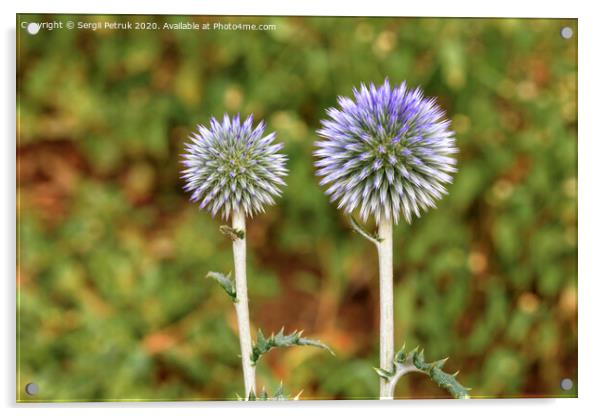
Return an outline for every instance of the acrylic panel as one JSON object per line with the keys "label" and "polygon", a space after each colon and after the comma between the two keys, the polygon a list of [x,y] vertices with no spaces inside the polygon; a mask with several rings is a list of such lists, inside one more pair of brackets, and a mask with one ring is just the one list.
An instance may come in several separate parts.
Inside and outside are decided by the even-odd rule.
{"label": "acrylic panel", "polygon": [[577,397],[577,19],[97,15],[18,15],[17,22],[17,402],[374,399]]}

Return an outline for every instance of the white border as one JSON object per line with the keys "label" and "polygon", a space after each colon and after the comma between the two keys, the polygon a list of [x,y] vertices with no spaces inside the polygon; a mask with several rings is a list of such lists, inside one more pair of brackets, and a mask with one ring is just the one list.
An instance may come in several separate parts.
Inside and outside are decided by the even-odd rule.
{"label": "white border", "polygon": [[[238,410],[252,415],[328,413],[343,411],[347,414],[363,414],[373,408],[384,414],[439,413],[469,415],[474,414],[505,415],[509,413],[544,412],[549,415],[590,414],[590,409],[599,408],[602,385],[600,381],[602,345],[600,331],[602,271],[597,257],[601,251],[596,238],[602,232],[600,216],[602,209],[599,171],[602,136],[597,128],[602,94],[600,85],[601,61],[599,50],[602,43],[600,16],[593,1],[557,1],[535,2],[508,0],[501,2],[478,2],[465,0],[400,2],[376,0],[351,3],[343,0],[330,2],[313,0],[272,2],[261,0],[247,1],[235,0],[226,2],[218,1],[171,0],[163,2],[126,2],[122,0],[108,0],[97,2],[23,0],[16,4],[2,2],[0,18],[3,24],[1,77],[4,95],[0,103],[2,120],[6,135],[2,141],[3,175],[0,184],[3,197],[1,221],[2,243],[0,254],[4,268],[3,281],[1,362],[0,405],[6,408],[9,415],[43,414],[48,415],[94,414],[106,415],[107,411],[117,414],[172,415],[189,415],[193,412],[231,413]],[[272,404],[253,403],[243,406],[239,403],[151,403],[16,405],[15,399],[15,178],[15,17],[18,12],[155,14],[292,15],[436,16],[497,17],[577,17],[579,21],[579,239],[579,399],[547,400],[530,399],[455,401],[409,401],[392,403],[366,402],[313,402]]]}

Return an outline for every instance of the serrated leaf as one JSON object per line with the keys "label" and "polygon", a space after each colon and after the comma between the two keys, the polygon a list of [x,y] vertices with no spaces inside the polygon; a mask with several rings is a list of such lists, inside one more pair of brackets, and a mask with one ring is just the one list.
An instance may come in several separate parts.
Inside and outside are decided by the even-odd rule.
{"label": "serrated leaf", "polygon": [[207,274],[206,278],[211,278],[217,282],[234,302],[238,302],[236,295],[236,289],[234,281],[231,279],[230,274],[226,275],[221,273],[212,271]]}
{"label": "serrated leaf", "polygon": [[252,365],[255,365],[262,355],[266,353],[273,348],[279,347],[302,346],[310,346],[325,349],[334,355],[334,352],[325,344],[319,341],[301,337],[301,332],[297,331],[294,331],[288,335],[284,334],[284,327],[277,333],[272,335],[266,339],[261,330],[259,329],[257,333],[256,341],[252,349],[251,358]]}
{"label": "serrated leaf", "polygon": [[300,394],[301,396],[302,391],[295,396],[291,398],[290,396],[285,393],[283,385],[282,386],[282,382],[279,387],[276,391],[273,396],[270,397],[267,391],[264,387],[259,395],[255,395],[253,391],[250,392],[248,398],[249,401],[270,401],[299,400]]}
{"label": "serrated leaf", "polygon": [[377,245],[383,240],[379,237],[379,236],[374,233],[371,233],[366,230],[353,216],[349,215],[348,216],[353,229],[358,233],[373,243]]}
{"label": "serrated leaf", "polygon": [[225,235],[231,239],[233,241],[237,240],[238,239],[244,239],[245,235],[244,231],[237,229],[231,227],[227,225],[221,225],[219,228],[221,233]]}
{"label": "serrated leaf", "polygon": [[405,352],[405,343],[402,349],[395,354],[394,364],[394,371],[390,372],[382,369],[375,369],[380,376],[395,384],[401,376],[409,371],[416,371],[424,373],[440,387],[445,389],[455,398],[466,399],[470,398],[469,391],[471,389],[465,387],[458,382],[456,378],[458,372],[451,374],[445,372],[442,369],[449,357],[433,362],[426,362],[424,354],[424,349],[415,348],[407,354]]}

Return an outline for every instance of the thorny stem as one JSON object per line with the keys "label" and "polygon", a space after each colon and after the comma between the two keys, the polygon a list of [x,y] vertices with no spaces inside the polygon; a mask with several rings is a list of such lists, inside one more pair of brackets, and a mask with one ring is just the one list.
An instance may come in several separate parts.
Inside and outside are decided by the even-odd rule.
{"label": "thorny stem", "polygon": [[255,382],[255,368],[251,363],[252,342],[251,338],[246,275],[246,236],[245,217],[243,211],[235,210],[232,217],[232,227],[236,230],[240,230],[244,233],[244,237],[233,240],[233,248],[236,292],[237,302],[234,303],[237,317],[239,334],[243,372],[245,391],[245,397],[249,397],[250,392],[256,393]]}
{"label": "thorny stem", "polygon": [[[380,239],[377,245],[379,261],[380,311],[380,367],[391,372],[394,359],[394,343],[393,272],[393,265],[392,261],[393,251],[393,225],[391,219],[381,219],[378,224],[378,235]],[[394,385],[391,381],[380,379],[380,399],[392,399]]]}

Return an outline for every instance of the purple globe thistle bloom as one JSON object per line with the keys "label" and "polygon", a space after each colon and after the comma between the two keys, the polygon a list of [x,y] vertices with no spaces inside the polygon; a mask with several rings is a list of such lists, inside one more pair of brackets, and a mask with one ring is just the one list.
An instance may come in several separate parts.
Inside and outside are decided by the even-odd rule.
{"label": "purple globe thistle bloom", "polygon": [[358,207],[361,217],[364,221],[373,214],[378,222],[382,219],[398,221],[400,211],[409,223],[413,216],[419,217],[422,210],[435,206],[435,201],[447,193],[444,185],[452,181],[452,173],[456,172],[456,160],[451,156],[458,152],[453,132],[443,110],[437,105],[434,98],[426,98],[420,88],[409,89],[405,82],[393,89],[386,80],[378,89],[373,83],[367,87],[362,83],[360,90],[353,89],[354,99],[338,97],[339,108],[331,108],[326,111],[330,119],[322,120],[322,128],[316,131],[322,139],[316,142],[317,149],[313,154],[319,158],[316,162],[317,175],[322,177],[320,185],[328,185],[326,194],[349,214]]}
{"label": "purple globe thistle bloom", "polygon": [[199,124],[197,133],[191,133],[190,140],[185,146],[182,176],[186,183],[183,189],[192,193],[191,200],[200,204],[200,208],[206,209],[214,216],[220,209],[223,218],[227,219],[232,211],[239,210],[248,216],[264,211],[264,206],[274,204],[274,197],[281,194],[280,187],[285,184],[282,178],[286,176],[287,170],[285,166],[286,156],[277,152],[283,148],[283,143],[272,144],[277,134],[273,133],[264,136],[265,125],[262,120],[254,129],[252,114],[242,124],[238,114],[231,118],[226,114],[221,122],[212,117],[209,128]]}

